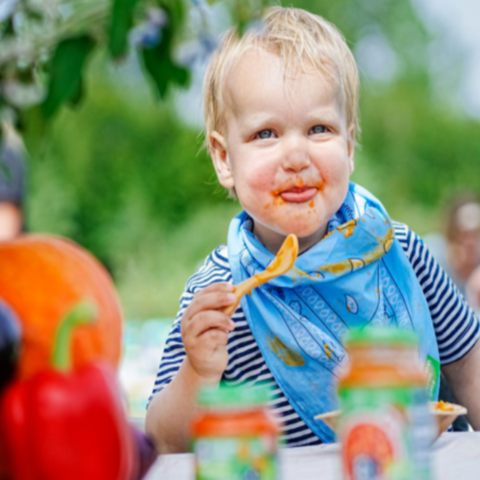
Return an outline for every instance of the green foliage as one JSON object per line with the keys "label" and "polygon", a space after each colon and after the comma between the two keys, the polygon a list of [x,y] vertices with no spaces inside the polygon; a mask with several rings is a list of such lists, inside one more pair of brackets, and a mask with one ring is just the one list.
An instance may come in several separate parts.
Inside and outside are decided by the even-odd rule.
{"label": "green foliage", "polygon": [[183,222],[168,229],[154,224],[149,218],[136,216],[129,220],[132,230],[128,242],[125,233],[113,236],[112,247],[115,251],[117,268],[116,281],[126,312],[127,318],[156,318],[161,317],[174,318],[178,309],[180,296],[187,280],[201,265],[205,259],[217,245],[226,244],[226,234],[231,218],[239,212],[240,208],[236,203],[230,201],[198,209]]}
{"label": "green foliage", "polygon": [[201,149],[202,139],[197,131],[185,128],[177,118],[170,104],[159,105],[149,102],[145,92],[138,94],[122,85],[114,86],[112,78],[107,76],[101,64],[101,58],[97,58],[97,66],[88,83],[92,93],[89,101],[75,112],[63,110],[54,121],[49,137],[42,150],[36,148],[35,162],[31,162],[31,194],[29,204],[30,228],[50,231],[72,237],[92,251],[116,273],[115,254],[112,237],[123,230],[128,231],[133,216],[147,217],[151,223],[165,229],[174,228],[203,208],[224,201],[225,194],[212,195],[213,169],[205,151]]}
{"label": "green foliage", "polygon": [[114,0],[112,8],[109,44],[109,49],[113,58],[118,58],[122,57],[127,53],[128,47],[128,35],[133,23],[133,16],[138,0]]}
{"label": "green foliage", "polygon": [[[164,99],[171,86],[185,87],[189,84],[191,63],[181,66],[176,58],[176,50],[180,41],[188,37],[190,32],[186,30],[186,20],[190,9],[196,8],[205,16],[202,4],[188,0],[81,0],[44,0],[40,2],[18,2],[2,13],[5,17],[0,27],[0,87],[6,82],[15,84],[17,90],[27,86],[36,88],[35,98],[25,102],[24,95],[5,94],[6,88],[0,88],[0,118],[4,115],[3,110],[8,110],[7,115],[26,120],[33,115],[24,116],[23,112],[41,104],[41,110],[35,110],[35,122],[19,121],[17,127],[23,128],[25,135],[32,135],[26,130],[37,127],[38,112],[48,121],[56,114],[62,104],[77,105],[83,96],[82,77],[86,59],[95,48],[107,48],[113,59],[118,60],[129,53],[129,43],[134,43],[142,58],[145,72],[151,79],[159,98]],[[233,21],[244,27],[249,21],[257,17],[269,0],[232,0],[235,6],[232,10]],[[130,42],[130,37],[134,32],[136,39]],[[204,17],[204,28],[209,24]],[[44,102],[43,88],[47,92]],[[209,34],[205,30],[200,36]]]}
{"label": "green foliage", "polygon": [[[388,90],[381,92],[373,88],[363,88],[361,104],[363,136],[361,150],[357,151],[357,168],[373,173],[374,177],[370,179],[368,187],[381,198],[394,216],[408,222],[422,234],[438,226],[438,210],[456,193],[467,190],[480,192],[480,177],[475,174],[480,153],[479,123],[447,108],[438,103],[422,82],[404,80]],[[413,214],[415,209],[424,211],[423,219]]]}
{"label": "green foliage", "polygon": [[130,89],[126,82],[115,83],[118,73],[106,70],[101,56],[96,55],[87,82],[92,95],[76,111],[62,110],[52,123],[48,138],[41,148],[35,148],[35,161],[30,163],[27,211],[29,230],[63,235],[73,239],[94,253],[113,273],[128,318],[173,317],[178,307],[178,300],[187,279],[216,245],[225,242],[229,221],[239,209],[238,205],[226,199],[226,194],[217,184],[211,162],[202,147],[203,139],[197,130],[187,128],[179,121],[171,104],[150,102],[147,90]]}
{"label": "green foliage", "polygon": [[[152,47],[147,47],[143,49],[141,53],[144,65],[147,71],[150,75],[155,85],[160,98],[165,98],[169,88],[169,86],[173,84],[184,87],[189,84],[190,77],[190,73],[188,69],[177,64],[172,57],[172,45],[175,31],[172,23],[166,23],[161,30],[162,40]],[[175,18],[172,14],[169,18]]]}
{"label": "green foliage", "polygon": [[58,44],[53,55],[49,80],[48,94],[42,105],[42,111],[46,119],[50,118],[55,114],[62,103],[70,102],[74,105],[80,101],[82,95],[83,71],[87,58],[92,51],[95,45],[94,39],[86,35],[81,36],[64,40]]}

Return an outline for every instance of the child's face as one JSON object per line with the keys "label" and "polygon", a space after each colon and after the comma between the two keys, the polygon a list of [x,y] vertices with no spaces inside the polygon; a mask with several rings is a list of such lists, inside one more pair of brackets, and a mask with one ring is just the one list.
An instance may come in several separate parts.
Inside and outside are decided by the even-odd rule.
{"label": "child's face", "polygon": [[353,128],[347,128],[344,112],[336,88],[313,69],[307,73],[297,72],[286,78],[279,57],[264,50],[255,50],[245,54],[228,76],[226,88],[225,135],[213,131],[210,139],[214,164],[221,184],[226,188],[234,188],[241,205],[254,220],[254,233],[270,251],[276,252],[286,235],[293,233],[299,238],[301,251],[323,239],[329,221],[344,201],[348,189],[349,177],[353,170]]}

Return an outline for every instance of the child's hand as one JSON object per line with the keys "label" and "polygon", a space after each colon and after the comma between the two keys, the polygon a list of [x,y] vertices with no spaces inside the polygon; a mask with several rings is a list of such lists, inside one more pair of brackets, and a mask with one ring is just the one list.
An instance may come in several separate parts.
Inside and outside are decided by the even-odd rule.
{"label": "child's hand", "polygon": [[226,347],[228,340],[228,332],[234,330],[234,322],[221,310],[237,301],[233,293],[234,289],[233,285],[225,283],[215,283],[196,294],[184,314],[181,321],[181,333],[188,360],[194,371],[200,376],[209,381],[219,381],[228,364],[228,352]]}

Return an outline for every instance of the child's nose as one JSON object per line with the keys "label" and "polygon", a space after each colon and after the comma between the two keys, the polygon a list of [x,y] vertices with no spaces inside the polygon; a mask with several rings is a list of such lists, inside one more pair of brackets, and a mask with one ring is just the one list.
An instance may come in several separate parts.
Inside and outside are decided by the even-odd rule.
{"label": "child's nose", "polygon": [[310,165],[310,158],[306,142],[301,138],[290,138],[285,140],[285,149],[283,157],[283,168],[288,171],[292,171],[296,173],[306,168]]}

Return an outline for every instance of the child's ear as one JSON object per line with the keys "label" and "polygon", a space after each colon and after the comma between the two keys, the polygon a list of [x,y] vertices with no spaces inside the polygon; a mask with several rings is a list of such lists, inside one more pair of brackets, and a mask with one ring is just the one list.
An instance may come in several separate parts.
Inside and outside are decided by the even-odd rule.
{"label": "child's ear", "polygon": [[355,127],[356,126],[352,125],[348,128],[347,141],[347,153],[349,161],[349,166],[350,172],[348,173],[352,174],[354,170],[354,162],[355,140]]}
{"label": "child's ear", "polygon": [[225,137],[216,131],[210,132],[209,141],[209,145],[210,153],[217,176],[220,183],[224,188],[230,189],[234,187],[234,182],[230,162],[228,157],[227,148]]}

